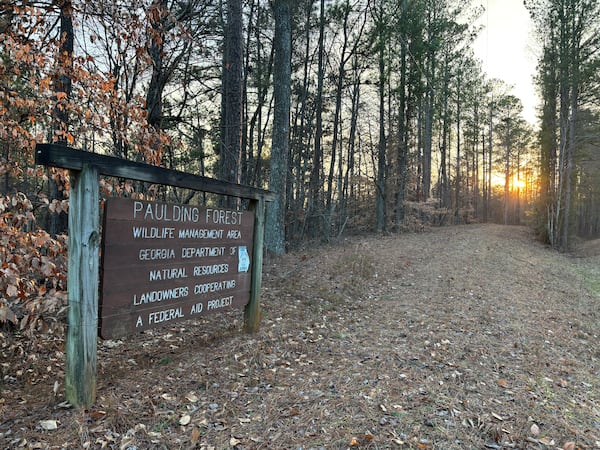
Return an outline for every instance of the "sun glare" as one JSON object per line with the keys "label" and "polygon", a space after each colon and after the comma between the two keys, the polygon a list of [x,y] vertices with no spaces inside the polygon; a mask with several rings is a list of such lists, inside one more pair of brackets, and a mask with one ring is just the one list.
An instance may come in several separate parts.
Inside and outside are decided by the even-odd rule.
{"label": "sun glare", "polygon": [[500,187],[504,186],[505,182],[505,176],[497,173],[492,173],[491,180],[491,185],[494,187]]}
{"label": "sun glare", "polygon": [[[491,183],[493,187],[498,188],[503,188],[505,184],[505,178],[504,174],[497,173],[493,173],[491,179]],[[518,178],[515,174],[510,181],[509,187],[511,190],[520,189],[524,189],[526,186],[526,181],[522,178]]]}
{"label": "sun glare", "polygon": [[524,180],[522,179],[513,179],[513,185],[514,187],[518,187],[520,189],[524,189],[526,186],[526,184]]}

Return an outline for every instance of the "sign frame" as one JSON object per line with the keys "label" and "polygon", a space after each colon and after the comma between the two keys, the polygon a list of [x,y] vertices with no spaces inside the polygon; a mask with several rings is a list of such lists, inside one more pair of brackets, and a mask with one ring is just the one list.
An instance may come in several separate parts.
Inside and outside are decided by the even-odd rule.
{"label": "sign frame", "polygon": [[68,169],[70,173],[68,300],[69,306],[66,351],[65,391],[67,400],[76,407],[89,407],[95,402],[96,394],[98,320],[100,234],[99,227],[100,208],[99,195],[99,175],[105,175],[235,197],[249,200],[248,210],[254,214],[254,227],[250,289],[250,298],[244,309],[244,329],[250,334],[258,330],[260,319],[260,291],[261,287],[266,203],[274,200],[275,194],[269,191],[128,160],[74,149],[62,144],[37,144],[35,151],[35,164]]}

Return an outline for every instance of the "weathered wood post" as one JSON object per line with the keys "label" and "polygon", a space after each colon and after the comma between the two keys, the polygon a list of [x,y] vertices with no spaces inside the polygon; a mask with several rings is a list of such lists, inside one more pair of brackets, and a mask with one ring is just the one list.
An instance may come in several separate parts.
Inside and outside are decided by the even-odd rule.
{"label": "weathered wood post", "polygon": [[70,175],[70,194],[68,252],[68,328],[66,340],[66,364],[65,387],[67,400],[76,407],[89,407],[94,403],[96,394],[97,345],[99,260],[99,176],[96,167],[85,165],[81,171],[71,170]]}
{"label": "weathered wood post", "polygon": [[253,249],[253,258],[251,278],[251,288],[249,301],[245,308],[244,315],[246,332],[253,333],[257,331],[259,327],[261,314],[260,305],[260,295],[262,276],[263,254],[263,249],[265,226],[265,200],[262,196],[258,198],[250,200],[249,209],[254,213],[255,221],[254,226]]}

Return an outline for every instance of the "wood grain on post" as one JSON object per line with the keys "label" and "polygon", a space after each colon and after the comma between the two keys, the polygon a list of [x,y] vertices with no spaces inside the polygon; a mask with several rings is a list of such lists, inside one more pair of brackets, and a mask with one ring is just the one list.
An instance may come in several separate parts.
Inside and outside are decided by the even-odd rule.
{"label": "wood grain on post", "polygon": [[96,393],[97,339],[98,310],[99,250],[99,207],[98,172],[96,168],[85,165],[81,171],[70,171],[70,192],[68,254],[68,328],[66,340],[66,366],[65,385],[67,401],[77,407],[88,407],[94,404]]}
{"label": "wood grain on post", "polygon": [[253,258],[252,266],[250,299],[244,310],[245,326],[246,332],[251,333],[257,332],[259,328],[261,314],[260,305],[260,295],[262,276],[263,254],[263,249],[265,225],[265,201],[263,197],[256,200],[250,200],[249,208],[254,214],[255,221],[254,228]]}

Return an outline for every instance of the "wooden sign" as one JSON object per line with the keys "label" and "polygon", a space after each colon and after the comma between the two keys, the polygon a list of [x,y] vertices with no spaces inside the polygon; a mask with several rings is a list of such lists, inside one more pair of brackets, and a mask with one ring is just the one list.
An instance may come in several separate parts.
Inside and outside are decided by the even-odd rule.
{"label": "wooden sign", "polygon": [[250,299],[254,214],[250,212],[118,198],[111,198],[106,201],[104,214],[100,308],[100,334],[104,339],[120,337],[130,333],[226,310],[245,306]]}

